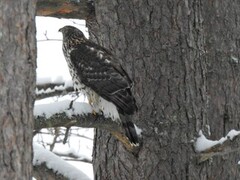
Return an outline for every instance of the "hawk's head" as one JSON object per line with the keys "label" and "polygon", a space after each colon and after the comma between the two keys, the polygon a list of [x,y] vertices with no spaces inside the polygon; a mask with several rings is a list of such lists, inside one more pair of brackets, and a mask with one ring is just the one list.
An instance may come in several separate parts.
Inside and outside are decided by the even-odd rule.
{"label": "hawk's head", "polygon": [[61,28],[60,27],[59,32],[62,32],[63,36],[63,40],[70,39],[74,39],[72,38],[77,39],[85,39],[85,37],[83,33],[78,29],[72,26],[65,26]]}

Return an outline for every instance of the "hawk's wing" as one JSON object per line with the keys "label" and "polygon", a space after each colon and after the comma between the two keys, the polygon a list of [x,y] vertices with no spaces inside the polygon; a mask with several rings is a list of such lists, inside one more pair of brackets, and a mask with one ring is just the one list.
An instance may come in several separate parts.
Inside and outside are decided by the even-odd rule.
{"label": "hawk's wing", "polygon": [[83,84],[95,91],[98,95],[111,102],[116,105],[120,113],[125,114],[133,114],[136,109],[135,100],[131,93],[131,81],[129,77],[120,64],[116,62],[114,58],[110,52],[94,43],[87,41],[86,42],[79,44],[72,50],[70,54],[70,58],[73,64],[77,71],[78,76]]}

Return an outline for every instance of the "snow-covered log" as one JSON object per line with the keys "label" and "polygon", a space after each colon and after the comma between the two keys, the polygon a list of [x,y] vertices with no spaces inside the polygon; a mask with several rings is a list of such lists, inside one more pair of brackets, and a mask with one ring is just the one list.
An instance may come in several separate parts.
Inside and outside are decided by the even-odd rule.
{"label": "snow-covered log", "polygon": [[43,176],[44,177],[49,180],[54,179],[65,179],[76,180],[74,179],[83,180],[90,180],[90,179],[86,174],[75,167],[71,165],[53,153],[47,150],[39,145],[35,143],[33,145],[33,156],[34,154],[33,160],[33,164],[34,168],[33,175],[36,178],[40,178],[41,180]]}

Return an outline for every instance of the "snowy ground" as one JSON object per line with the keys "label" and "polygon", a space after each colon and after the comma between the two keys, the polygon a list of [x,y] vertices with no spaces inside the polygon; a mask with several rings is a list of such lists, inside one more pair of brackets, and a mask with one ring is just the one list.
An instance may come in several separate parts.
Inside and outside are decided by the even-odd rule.
{"label": "snowy ground", "polygon": [[[47,159],[52,161],[49,162],[49,167],[58,169],[58,171],[65,170],[70,174],[72,178],[79,177],[78,179],[87,179],[82,175],[81,177],[81,172],[75,172],[76,170],[70,166],[63,165],[66,161],[82,171],[91,179],[93,179],[92,163],[87,162],[92,160],[93,136],[93,129],[91,129],[72,127],[69,133],[70,135],[64,145],[63,143],[65,135],[65,128],[52,129],[48,130],[44,129],[37,135],[34,136],[34,148],[35,152],[34,163],[38,163]],[[88,38],[88,36],[85,21],[75,20],[67,20],[45,17],[36,17],[37,35],[37,52],[38,50],[37,59],[37,83],[43,83],[60,81],[71,82],[71,78],[62,51],[62,35],[57,30],[66,25],[72,25],[82,30]],[[61,98],[50,98],[40,101],[36,101],[36,105],[40,105],[44,106],[44,104],[68,100],[72,98],[71,96],[66,96]],[[60,155],[65,161],[58,160],[42,148],[42,146],[56,154]],[[85,97],[80,97],[78,101],[85,101]],[[52,162],[58,162],[56,163],[50,163]]]}

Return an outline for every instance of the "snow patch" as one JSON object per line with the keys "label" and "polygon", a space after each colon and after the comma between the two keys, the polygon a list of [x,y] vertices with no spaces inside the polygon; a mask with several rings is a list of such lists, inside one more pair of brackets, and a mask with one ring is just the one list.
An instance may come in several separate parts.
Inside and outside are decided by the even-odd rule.
{"label": "snow patch", "polygon": [[35,143],[33,143],[33,148],[34,154],[33,161],[33,165],[41,165],[42,163],[46,163],[46,166],[50,169],[51,169],[55,172],[63,175],[69,179],[76,180],[90,180],[90,178],[84,173],[75,167],[71,165],[57,156],[51,152],[47,150],[39,145]]}
{"label": "snow patch", "polygon": [[199,136],[196,141],[195,144],[195,149],[197,152],[201,152],[206,150],[220,143],[218,142],[220,141],[216,141],[208,140],[203,134],[201,129],[199,132]]}
{"label": "snow patch", "polygon": [[199,132],[199,137],[196,139],[195,144],[195,149],[197,152],[201,152],[205,151],[218,144],[223,144],[226,140],[231,139],[229,140],[234,140],[232,139],[240,134],[240,131],[237,131],[233,129],[234,130],[229,131],[229,132],[226,136],[221,138],[221,139],[213,141],[214,140],[210,140],[205,137],[201,129]]}
{"label": "snow patch", "polygon": [[88,103],[82,102],[74,102],[71,109],[69,109],[69,107],[72,101],[70,100],[63,100],[63,101],[48,103],[50,104],[35,104],[34,109],[34,116],[46,116],[44,117],[49,118],[53,115],[59,113],[66,113],[67,116],[70,117],[73,115],[82,115],[87,114],[92,112],[92,108]]}
{"label": "snow patch", "polygon": [[239,59],[236,57],[232,55],[231,54],[231,58],[235,63],[239,63]]}
{"label": "snow patch", "polygon": [[138,126],[134,124],[135,129],[138,136],[141,136],[143,131],[143,130],[138,127]]}
{"label": "snow patch", "polygon": [[232,130],[231,129],[227,135],[227,137],[231,140],[235,139],[233,138],[239,135],[240,133],[240,131],[237,131],[233,129]]}

